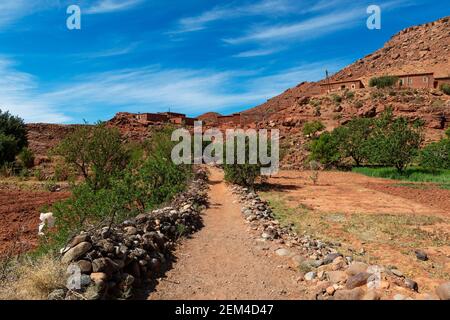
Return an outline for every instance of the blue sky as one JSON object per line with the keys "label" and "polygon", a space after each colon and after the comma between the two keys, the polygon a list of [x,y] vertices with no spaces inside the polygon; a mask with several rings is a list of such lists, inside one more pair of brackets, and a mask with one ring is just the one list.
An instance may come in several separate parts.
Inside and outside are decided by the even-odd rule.
{"label": "blue sky", "polygon": [[[140,112],[177,111],[195,116],[207,111],[214,111],[226,114],[255,106],[303,81],[323,79],[325,68],[333,72],[380,47],[395,33],[406,27],[431,21],[450,14],[450,0],[389,0],[383,1],[313,0],[255,0],[251,1],[173,0],[0,0],[0,108],[21,116],[28,122],[78,123],[110,119],[117,111]],[[371,3],[382,7],[382,30],[369,30],[366,26],[367,16],[366,9]],[[71,30],[66,27],[67,7],[73,4],[79,5],[82,12],[82,30]]]}

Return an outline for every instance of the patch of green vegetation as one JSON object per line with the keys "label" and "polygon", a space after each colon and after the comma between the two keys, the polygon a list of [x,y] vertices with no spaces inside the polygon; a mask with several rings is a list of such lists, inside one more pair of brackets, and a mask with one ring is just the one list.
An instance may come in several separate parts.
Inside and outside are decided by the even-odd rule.
{"label": "patch of green vegetation", "polygon": [[370,87],[375,87],[379,89],[390,87],[392,87],[396,84],[398,83],[398,77],[392,76],[382,76],[380,77],[374,77],[370,79],[369,84]]}
{"label": "patch of green vegetation", "polygon": [[411,167],[407,168],[401,172],[392,167],[355,167],[351,171],[358,173],[368,176],[373,177],[383,178],[397,180],[417,182],[431,182],[441,184],[450,185],[450,170],[432,170],[415,167]]}
{"label": "patch of green vegetation", "polygon": [[450,95],[450,84],[442,84],[440,87],[441,91],[448,95]]}

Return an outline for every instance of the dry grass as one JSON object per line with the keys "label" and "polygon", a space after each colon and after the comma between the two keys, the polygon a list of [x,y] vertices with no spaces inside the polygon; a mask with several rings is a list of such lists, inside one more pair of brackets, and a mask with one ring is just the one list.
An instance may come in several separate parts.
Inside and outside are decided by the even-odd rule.
{"label": "dry grass", "polygon": [[57,258],[49,254],[35,259],[27,257],[15,258],[2,262],[4,264],[3,273],[0,277],[0,300],[45,300],[50,292],[58,288],[64,287],[64,275],[66,268]]}

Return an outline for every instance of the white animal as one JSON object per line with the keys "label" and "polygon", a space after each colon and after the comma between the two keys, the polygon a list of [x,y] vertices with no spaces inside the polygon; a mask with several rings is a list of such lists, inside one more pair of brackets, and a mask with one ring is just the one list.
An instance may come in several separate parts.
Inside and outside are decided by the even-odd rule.
{"label": "white animal", "polygon": [[55,219],[52,212],[47,212],[49,213],[40,213],[40,219],[41,223],[39,225],[38,235],[41,236],[45,235],[43,231],[43,230],[46,225],[50,228],[54,226],[55,220]]}

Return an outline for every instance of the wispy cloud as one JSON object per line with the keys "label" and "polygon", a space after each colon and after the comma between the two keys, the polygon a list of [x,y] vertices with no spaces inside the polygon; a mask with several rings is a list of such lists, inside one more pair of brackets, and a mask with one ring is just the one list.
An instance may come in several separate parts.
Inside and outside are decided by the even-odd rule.
{"label": "wispy cloud", "polygon": [[257,2],[243,5],[237,5],[233,4],[225,6],[217,6],[196,16],[182,18],[178,23],[178,28],[170,33],[180,33],[197,31],[205,29],[209,23],[224,20],[229,20],[249,16],[257,16],[272,15],[272,16],[283,13],[288,13],[293,8],[290,2],[286,0],[262,0]]}
{"label": "wispy cloud", "polygon": [[298,39],[308,39],[318,37],[328,33],[335,32],[342,29],[347,28],[353,25],[358,21],[366,18],[364,9],[359,7],[344,11],[328,13],[304,20],[299,22],[287,24],[283,24],[255,27],[244,35],[233,38],[224,39],[225,42],[231,44],[240,44],[249,42],[272,41],[276,41],[295,38]]}
{"label": "wispy cloud", "polygon": [[0,56],[0,109],[10,111],[12,114],[21,116],[27,122],[37,122],[60,123],[69,121],[71,119],[61,112],[57,111],[55,107],[37,93],[38,86],[37,81],[32,75],[16,70],[16,64],[11,60]]}
{"label": "wispy cloud", "polygon": [[7,26],[11,25],[20,19],[28,15],[55,5],[55,0],[37,0],[33,1],[25,0],[0,0],[0,31]]}
{"label": "wispy cloud", "polygon": [[233,55],[234,58],[248,58],[255,57],[272,55],[273,54],[279,52],[283,50],[283,48],[271,48],[269,49],[257,49],[240,52],[240,53]]}
{"label": "wispy cloud", "polygon": [[139,45],[138,41],[134,43],[129,44],[131,45],[123,46],[118,46],[114,48],[99,51],[93,52],[89,52],[85,53],[77,54],[74,56],[84,59],[89,59],[106,58],[125,55],[129,54],[135,51],[135,50]]}
{"label": "wispy cloud", "polygon": [[99,0],[91,6],[85,10],[83,10],[83,13],[92,14],[98,14],[115,12],[119,11],[128,10],[135,7],[143,2],[145,0]]}

